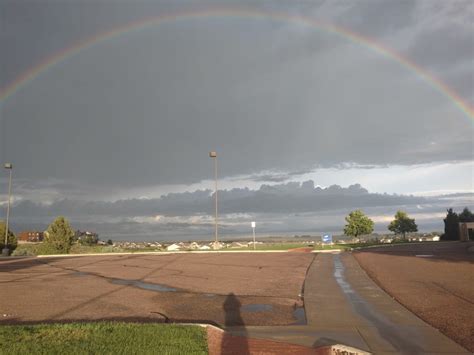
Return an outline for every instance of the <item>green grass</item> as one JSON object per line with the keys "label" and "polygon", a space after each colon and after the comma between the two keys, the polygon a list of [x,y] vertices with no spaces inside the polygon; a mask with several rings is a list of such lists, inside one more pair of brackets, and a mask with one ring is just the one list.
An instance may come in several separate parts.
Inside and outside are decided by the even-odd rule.
{"label": "green grass", "polygon": [[[132,252],[134,253],[156,251],[160,251],[159,249],[151,247],[147,247],[138,249],[127,248],[123,248],[115,246],[105,245],[96,245],[86,246],[78,244],[74,244],[71,248],[69,254],[84,254],[107,253]],[[18,246],[12,255],[17,256],[24,256],[45,255],[56,254],[56,252],[46,248],[44,244],[40,243],[34,243],[29,244],[19,244]]]}
{"label": "green grass", "polygon": [[44,324],[36,325],[9,325],[0,327],[0,354],[118,354],[207,354],[206,329],[196,326],[187,326],[144,323],[146,324],[115,322],[101,322],[97,323]]}

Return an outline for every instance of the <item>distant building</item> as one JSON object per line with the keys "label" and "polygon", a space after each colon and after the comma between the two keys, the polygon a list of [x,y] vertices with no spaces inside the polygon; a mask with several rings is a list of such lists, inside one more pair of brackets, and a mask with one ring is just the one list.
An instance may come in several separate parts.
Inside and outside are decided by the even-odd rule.
{"label": "distant building", "polygon": [[177,251],[181,249],[181,246],[177,244],[171,244],[173,245],[169,245],[166,249],[168,251]]}
{"label": "distant building", "polygon": [[96,233],[91,232],[87,231],[82,231],[78,230],[76,231],[75,232],[75,239],[81,243],[83,244],[87,244],[91,245],[93,244],[97,244],[99,240],[98,234]]}
{"label": "distant building", "polygon": [[200,245],[198,243],[194,242],[193,242],[189,244],[188,249],[190,249],[194,250],[199,249]]}
{"label": "distant building", "polygon": [[42,242],[44,238],[44,234],[43,232],[33,231],[22,231],[18,236],[19,241],[28,242]]}

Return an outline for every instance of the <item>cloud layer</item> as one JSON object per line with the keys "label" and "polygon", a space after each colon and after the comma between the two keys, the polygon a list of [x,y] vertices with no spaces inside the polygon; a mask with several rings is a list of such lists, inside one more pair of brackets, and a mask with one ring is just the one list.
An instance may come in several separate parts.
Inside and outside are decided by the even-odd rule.
{"label": "cloud layer", "polygon": [[[342,231],[344,216],[352,209],[362,209],[375,218],[377,223],[385,223],[386,216],[391,216],[400,208],[420,215],[423,226],[432,226],[435,219],[439,228],[441,219],[438,215],[444,212],[445,208],[465,203],[469,206],[473,204],[473,195],[459,195],[451,197],[421,197],[370,193],[358,184],[345,188],[335,185],[325,188],[315,187],[313,180],[302,183],[290,183],[271,186],[263,184],[258,190],[251,190],[247,188],[219,191],[219,207],[221,231],[225,235],[241,234],[247,230],[249,222],[253,220],[259,220],[259,231],[269,233],[291,233],[303,231],[316,233],[325,230]],[[130,199],[111,202],[71,200],[60,200],[47,205],[32,202],[27,200],[16,203],[13,208],[14,224],[18,228],[44,228],[56,215],[64,215],[70,218],[77,228],[91,229],[96,228],[99,232],[115,238],[147,238],[200,237],[212,234],[214,197],[210,190],[200,190],[192,192],[167,194],[157,199]]]}

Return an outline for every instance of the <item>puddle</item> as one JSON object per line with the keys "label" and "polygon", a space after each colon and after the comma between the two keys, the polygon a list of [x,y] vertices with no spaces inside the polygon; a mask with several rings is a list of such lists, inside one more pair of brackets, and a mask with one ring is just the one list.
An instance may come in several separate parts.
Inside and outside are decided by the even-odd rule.
{"label": "puddle", "polygon": [[352,288],[349,283],[347,283],[344,277],[344,267],[340,259],[339,255],[334,256],[334,276],[336,280],[336,281],[344,293],[349,294],[354,294],[354,290]]}
{"label": "puddle", "polygon": [[272,311],[273,308],[272,305],[268,304],[249,304],[241,307],[241,311],[244,312],[257,312]]}
{"label": "puddle", "polygon": [[428,254],[421,254],[419,255],[415,255],[416,257],[429,258],[434,257],[434,255]]}
{"label": "puddle", "polygon": [[216,297],[216,294],[210,293],[207,293],[203,294],[203,296],[211,298],[214,297]]}
{"label": "puddle", "polygon": [[141,282],[143,281],[131,280],[115,279],[111,281],[114,284],[123,285],[127,285],[136,287],[147,290],[163,292],[176,292],[177,290],[176,288],[172,288],[164,285],[149,283]]}
{"label": "puddle", "polygon": [[306,317],[305,315],[305,311],[303,307],[297,307],[293,312],[293,316],[296,320],[296,322],[292,324],[295,325],[306,325],[307,323]]}

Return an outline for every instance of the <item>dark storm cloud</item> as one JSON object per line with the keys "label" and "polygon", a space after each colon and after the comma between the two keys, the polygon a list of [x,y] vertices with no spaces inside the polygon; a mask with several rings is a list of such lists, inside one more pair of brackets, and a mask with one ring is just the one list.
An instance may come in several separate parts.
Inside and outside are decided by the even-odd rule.
{"label": "dark storm cloud", "polygon": [[15,80],[15,76],[43,61],[49,56],[85,39],[110,30],[126,23],[136,21],[144,17],[165,12],[177,11],[182,7],[176,2],[154,2],[137,0],[133,2],[114,2],[100,0],[95,2],[68,0],[59,2],[55,0],[27,1],[1,0],[0,21],[2,48],[7,48],[7,51],[2,51],[2,65],[4,70],[0,71],[0,82],[2,86]]}
{"label": "dark storm cloud", "polygon": [[427,68],[432,67],[435,69],[449,69],[457,66],[461,64],[472,64],[474,56],[474,38],[473,32],[461,27],[445,26],[429,31],[421,33],[407,50],[410,57],[417,63],[422,66]]}
{"label": "dark storm cloud", "polygon": [[[345,188],[335,185],[326,188],[314,187],[313,181],[308,181],[301,184],[295,182],[277,185],[263,185],[257,190],[251,190],[247,188],[219,191],[220,211],[225,214],[240,213],[297,213],[323,211],[345,208],[359,208],[374,206],[413,205],[427,202],[425,198],[419,197],[370,193],[359,185],[353,185]],[[26,200],[18,203],[15,207],[15,215],[20,216],[53,216],[61,214],[72,216],[97,216],[120,217],[154,216],[159,215],[178,216],[208,215],[213,213],[213,196],[210,190],[200,190],[192,192],[171,193],[156,199],[130,199],[113,202],[71,200],[60,200],[48,205],[44,205]]]}
{"label": "dark storm cloud", "polygon": [[335,20],[360,33],[370,36],[375,36],[380,37],[406,27],[412,25],[415,19],[414,14],[416,7],[417,1],[413,0],[396,1],[386,0],[360,0],[362,1],[345,2],[348,6],[343,12],[339,14]]}
{"label": "dark storm cloud", "polygon": [[[0,106],[0,159],[15,162],[15,178],[41,182],[52,178],[103,191],[164,184],[193,183],[212,177],[212,163],[206,152],[215,149],[219,154],[219,173],[221,177],[249,174],[258,177],[262,171],[295,172],[321,166],[337,166],[346,162],[370,165],[408,164],[472,159],[472,124],[450,101],[397,62],[380,56],[351,41],[317,30],[268,20],[220,18],[179,22],[139,31],[100,43],[53,67]],[[473,30],[452,22],[467,11],[455,7],[440,15],[424,2],[352,1],[311,3],[286,7],[269,2],[263,7],[289,13],[298,13],[342,25],[380,41],[401,37],[399,48],[413,55],[413,60],[451,78],[453,87],[461,87],[469,94],[469,80],[462,73],[473,71],[465,63],[471,59],[468,40]],[[30,8],[17,2],[5,2],[9,21],[2,21],[2,73],[0,79],[5,83],[32,65],[76,41],[140,18],[191,7],[165,3],[112,4],[108,2],[53,2],[39,1]],[[286,181],[285,172],[278,176],[267,176],[268,181]],[[201,3],[192,3],[193,8],[207,8]],[[453,6],[439,2],[441,8]],[[454,68],[446,68],[451,59]],[[451,57],[456,49],[459,58]]]}
{"label": "dark storm cloud", "polygon": [[[416,216],[419,227],[423,230],[434,230],[441,229],[443,212],[449,207],[454,207],[459,210],[468,205],[472,209],[474,194],[459,194],[425,198],[419,197],[370,193],[359,185],[353,185],[346,188],[334,185],[325,189],[314,187],[313,180],[302,183],[289,183],[272,186],[262,185],[258,190],[234,189],[227,191],[219,191],[220,206],[220,233],[227,236],[245,233],[249,231],[249,221],[258,220],[259,233],[302,233],[311,234],[330,231],[340,233],[344,224],[344,218],[351,210],[361,208],[376,221],[377,230],[386,231],[387,217],[391,217],[398,208]],[[134,199],[111,202],[91,202],[72,200],[62,200],[46,206],[25,200],[15,204],[12,211],[15,217],[12,221],[14,230],[36,229],[43,230],[58,215],[65,215],[70,219],[74,228],[98,231],[103,238],[140,240],[161,239],[173,240],[180,239],[206,239],[212,234],[213,224],[213,197],[210,190],[170,194],[157,199]],[[380,220],[379,215],[385,216]]]}

